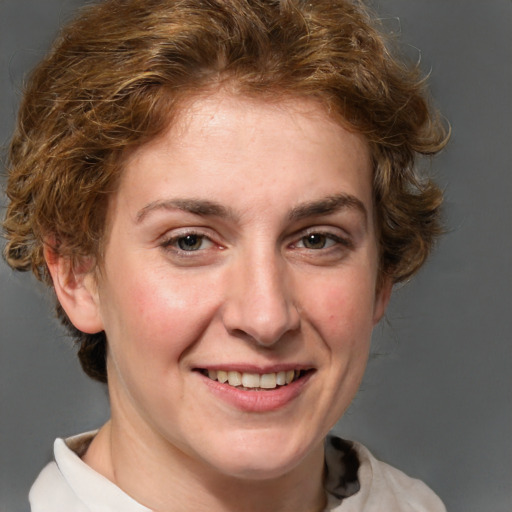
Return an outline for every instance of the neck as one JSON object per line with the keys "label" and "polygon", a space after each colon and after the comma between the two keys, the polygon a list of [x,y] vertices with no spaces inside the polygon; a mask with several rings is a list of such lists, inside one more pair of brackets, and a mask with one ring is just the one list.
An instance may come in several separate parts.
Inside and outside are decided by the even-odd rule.
{"label": "neck", "polygon": [[109,479],[138,502],[156,512],[186,512],[192,510],[199,512],[233,512],[241,510],[249,512],[320,512],[325,506],[325,494],[323,488],[323,442],[318,446],[296,467],[282,475],[273,478],[253,480],[224,475],[213,467],[203,464],[168,443],[160,441],[160,445],[145,443],[140,436],[131,435],[129,428],[117,428],[116,423],[108,422],[100,431],[91,444],[83,459],[92,468]]}

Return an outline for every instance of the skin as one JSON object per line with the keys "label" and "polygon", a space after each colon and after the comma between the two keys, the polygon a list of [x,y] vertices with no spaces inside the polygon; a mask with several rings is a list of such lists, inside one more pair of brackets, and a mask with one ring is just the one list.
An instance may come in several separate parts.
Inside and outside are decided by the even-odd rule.
{"label": "skin", "polygon": [[[63,259],[46,251],[59,300],[75,325],[84,332],[106,331],[109,347],[107,360],[112,417],[93,441],[83,460],[152,510],[179,511],[189,510],[212,511],[306,511],[322,510],[323,438],[349,405],[358,388],[367,362],[372,329],[382,316],[390,296],[390,282],[378,287],[378,252],[374,221],[369,151],[364,139],[336,123],[313,101],[290,99],[272,104],[219,92],[193,102],[164,134],[127,157],[120,186],[109,202],[105,256],[97,272],[80,274]],[[197,369],[244,369],[265,374],[285,367],[307,370],[307,377],[295,383],[296,390],[272,402],[272,391],[237,391],[216,385]]]}

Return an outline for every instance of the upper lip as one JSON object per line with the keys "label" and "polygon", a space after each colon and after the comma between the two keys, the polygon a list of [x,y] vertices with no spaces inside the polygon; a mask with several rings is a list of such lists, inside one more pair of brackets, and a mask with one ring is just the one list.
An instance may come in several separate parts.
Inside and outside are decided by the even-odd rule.
{"label": "upper lip", "polygon": [[195,370],[219,370],[228,372],[231,371],[237,371],[241,373],[266,374],[292,370],[310,370],[314,369],[313,365],[296,363],[285,363],[261,366],[252,364],[230,363],[210,364],[205,365],[200,365],[194,366]]}

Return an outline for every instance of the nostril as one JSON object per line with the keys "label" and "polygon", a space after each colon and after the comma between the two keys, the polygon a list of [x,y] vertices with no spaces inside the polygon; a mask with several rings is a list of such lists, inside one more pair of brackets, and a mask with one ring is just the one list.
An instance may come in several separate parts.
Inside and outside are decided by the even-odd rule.
{"label": "nostril", "polygon": [[270,261],[268,256],[258,265],[250,265],[250,261],[245,260],[236,268],[237,272],[234,278],[234,285],[230,288],[221,312],[226,330],[233,336],[245,339],[263,346],[271,346],[280,341],[285,334],[297,330],[300,326],[300,316],[293,300],[293,291],[287,283],[285,272],[280,272],[276,262]]}

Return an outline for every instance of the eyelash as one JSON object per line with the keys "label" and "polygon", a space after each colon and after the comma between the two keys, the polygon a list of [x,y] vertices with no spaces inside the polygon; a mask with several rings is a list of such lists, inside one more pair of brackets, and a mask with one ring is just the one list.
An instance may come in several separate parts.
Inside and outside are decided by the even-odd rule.
{"label": "eyelash", "polygon": [[305,247],[302,248],[310,251],[314,251],[327,250],[336,245],[340,245],[348,249],[353,248],[353,244],[352,240],[348,237],[342,237],[331,232],[312,229],[305,232],[306,233],[299,238],[298,241],[291,244],[296,247],[298,243],[303,243],[308,237],[315,236],[325,237],[326,240],[334,242],[334,244],[328,247],[323,247],[316,249]]}
{"label": "eyelash", "polygon": [[174,235],[170,236],[162,241],[160,245],[165,250],[172,251],[181,256],[186,257],[190,257],[194,253],[200,252],[202,249],[188,250],[182,248],[178,245],[180,240],[184,240],[188,237],[196,237],[201,240],[201,244],[205,241],[209,242],[209,244],[214,245],[214,243],[210,237],[204,233],[195,230],[191,230]]}
{"label": "eyelash", "polygon": [[[171,251],[176,255],[180,257],[187,258],[196,256],[203,251],[215,245],[215,242],[206,234],[202,232],[194,230],[190,230],[170,236],[162,241],[160,245],[165,251]],[[295,241],[289,247],[305,250],[311,252],[335,250],[337,245],[347,249],[353,249],[353,241],[348,237],[342,237],[331,232],[315,229],[311,229],[301,233],[301,236]],[[208,247],[203,249],[199,248],[190,250],[187,250],[179,246],[180,240],[184,240],[188,237],[196,237],[202,246],[207,241]],[[311,248],[305,246],[306,239],[313,236],[323,237],[326,244],[332,243],[326,247]],[[304,246],[299,247],[300,243]]]}

